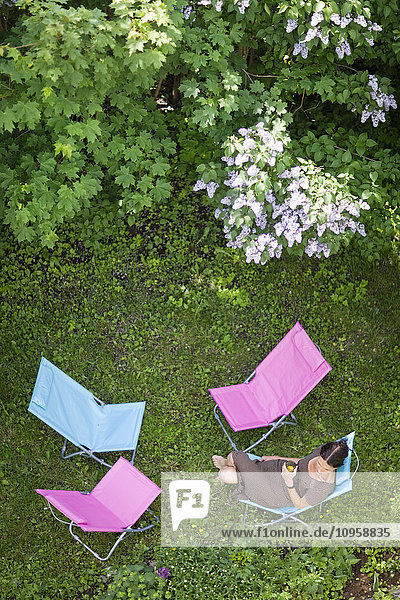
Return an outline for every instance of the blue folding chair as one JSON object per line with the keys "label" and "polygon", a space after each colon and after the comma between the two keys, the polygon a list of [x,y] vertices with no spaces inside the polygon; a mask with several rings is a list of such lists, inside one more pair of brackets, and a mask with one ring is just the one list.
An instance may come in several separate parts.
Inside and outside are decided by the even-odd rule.
{"label": "blue folding chair", "polygon": [[[263,506],[249,500],[238,500],[246,505],[243,517],[244,524],[247,518],[248,508],[250,506],[278,515],[278,518],[274,518],[270,521],[261,525],[263,527],[274,525],[282,521],[287,520],[300,522],[303,526],[308,524],[297,516],[300,514],[318,505],[321,510],[324,503],[336,497],[352,490],[352,480],[359,467],[359,460],[356,452],[353,447],[354,438],[355,432],[352,432],[340,439],[346,440],[349,448],[349,453],[342,466],[336,470],[336,486],[334,491],[324,500],[317,505],[298,509],[293,506],[289,507],[271,508]],[[356,470],[350,475],[351,456],[353,452],[357,461]],[[250,460],[259,459],[261,457],[248,453]]]}
{"label": "blue folding chair", "polygon": [[[64,442],[61,453],[62,458],[66,459],[78,455],[86,455],[111,469],[111,464],[96,456],[95,452],[103,452],[132,450],[131,464],[133,464],[145,407],[145,401],[131,403],[113,404],[106,404],[97,398],[90,392],[42,356],[35,385],[28,410],[64,437]],[[78,448],[78,451],[67,455],[66,450],[68,441]]]}

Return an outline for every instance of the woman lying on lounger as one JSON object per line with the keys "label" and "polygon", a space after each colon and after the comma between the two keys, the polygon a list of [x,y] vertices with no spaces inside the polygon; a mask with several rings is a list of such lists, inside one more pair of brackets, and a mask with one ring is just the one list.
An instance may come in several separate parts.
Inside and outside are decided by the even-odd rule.
{"label": "woman lying on lounger", "polygon": [[[342,466],[348,454],[349,449],[345,440],[325,443],[303,459],[274,456],[262,456],[260,460],[251,460],[243,451],[232,451],[226,459],[215,454],[212,458],[215,467],[219,469],[218,477],[223,483],[238,484],[234,494],[237,498],[250,500],[265,507],[276,508],[288,506],[293,506],[298,509],[318,504],[327,498],[335,490],[335,472],[338,467]],[[296,463],[296,467],[291,473],[286,467],[287,460]]]}

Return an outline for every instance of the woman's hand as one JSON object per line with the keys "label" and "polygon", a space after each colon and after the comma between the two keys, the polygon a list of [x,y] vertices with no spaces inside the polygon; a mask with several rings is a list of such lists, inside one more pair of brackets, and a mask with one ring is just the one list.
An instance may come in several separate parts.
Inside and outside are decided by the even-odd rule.
{"label": "woman's hand", "polygon": [[286,463],[283,463],[282,468],[282,476],[285,482],[285,483],[288,487],[292,487],[294,478],[297,473],[297,465],[296,467],[293,471],[289,472],[286,466]]}

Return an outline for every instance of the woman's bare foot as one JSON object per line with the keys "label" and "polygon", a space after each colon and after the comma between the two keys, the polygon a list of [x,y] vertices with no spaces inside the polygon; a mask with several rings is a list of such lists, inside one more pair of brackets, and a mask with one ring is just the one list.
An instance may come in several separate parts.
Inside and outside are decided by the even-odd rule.
{"label": "woman's bare foot", "polygon": [[213,455],[212,458],[212,460],[214,465],[217,469],[221,469],[227,466],[228,462],[226,458],[225,460],[222,456],[217,455]]}

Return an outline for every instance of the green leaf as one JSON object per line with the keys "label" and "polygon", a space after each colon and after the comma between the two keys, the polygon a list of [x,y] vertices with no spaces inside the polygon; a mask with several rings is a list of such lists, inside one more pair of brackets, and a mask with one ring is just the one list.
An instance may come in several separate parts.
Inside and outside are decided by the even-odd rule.
{"label": "green leaf", "polygon": [[0,112],[0,127],[1,127],[10,132],[14,131],[14,123],[18,121],[18,119],[14,111],[14,110],[9,107],[5,107],[7,108],[4,111]]}
{"label": "green leaf", "polygon": [[125,166],[123,166],[116,172],[120,174],[115,179],[116,183],[120,184],[124,189],[129,188],[135,184],[135,177],[130,173],[128,168]]}

